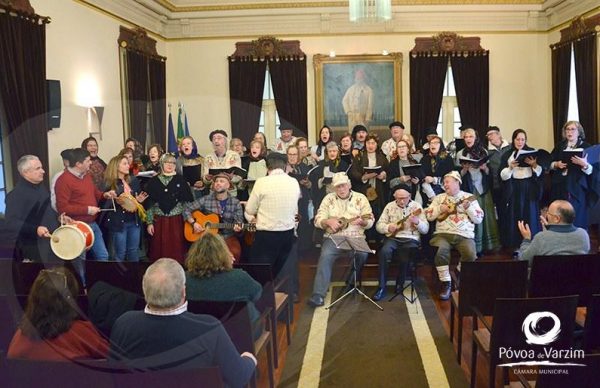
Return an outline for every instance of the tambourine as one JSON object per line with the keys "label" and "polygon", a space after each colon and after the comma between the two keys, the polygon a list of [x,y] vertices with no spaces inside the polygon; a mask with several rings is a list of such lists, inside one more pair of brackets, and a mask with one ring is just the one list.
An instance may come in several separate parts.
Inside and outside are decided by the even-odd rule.
{"label": "tambourine", "polygon": [[116,198],[116,202],[126,211],[132,213],[137,212],[141,219],[145,221],[146,217],[146,213],[144,207],[137,201],[135,197],[130,194],[126,193],[122,193]]}

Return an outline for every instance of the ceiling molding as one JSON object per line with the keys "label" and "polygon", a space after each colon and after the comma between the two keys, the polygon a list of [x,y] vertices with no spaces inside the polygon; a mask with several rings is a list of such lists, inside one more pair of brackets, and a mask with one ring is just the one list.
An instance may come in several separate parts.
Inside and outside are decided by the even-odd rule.
{"label": "ceiling molding", "polygon": [[282,36],[346,35],[400,33],[422,33],[426,31],[459,31],[463,33],[508,32],[548,32],[580,15],[598,8],[597,0],[486,0],[458,0],[452,1],[430,0],[394,0],[392,20],[377,24],[358,24],[350,22],[348,16],[347,1],[302,1],[296,2],[273,0],[252,1],[248,0],[141,0],[129,1],[98,0],[74,0],[89,5],[142,27],[166,40],[238,38],[242,37],[253,38],[266,35]]}

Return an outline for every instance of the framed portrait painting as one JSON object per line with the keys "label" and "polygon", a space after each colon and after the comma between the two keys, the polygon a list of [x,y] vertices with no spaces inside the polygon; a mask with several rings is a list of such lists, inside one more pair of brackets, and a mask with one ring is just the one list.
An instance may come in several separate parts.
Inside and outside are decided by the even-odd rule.
{"label": "framed portrait painting", "polygon": [[332,131],[337,142],[344,132],[352,132],[352,128],[358,124],[365,125],[369,131],[377,133],[381,141],[390,137],[388,124],[396,120],[402,120],[401,79],[402,53],[391,53],[387,55],[341,55],[333,57],[326,55],[318,54],[313,56],[313,63],[315,71],[316,111],[316,117],[317,139],[319,129],[324,125],[328,125]]}

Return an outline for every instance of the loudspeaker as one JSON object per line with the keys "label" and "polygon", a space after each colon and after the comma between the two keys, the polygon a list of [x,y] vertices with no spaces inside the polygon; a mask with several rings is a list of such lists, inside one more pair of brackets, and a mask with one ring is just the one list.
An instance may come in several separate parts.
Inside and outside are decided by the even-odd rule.
{"label": "loudspeaker", "polygon": [[48,122],[48,128],[59,128],[61,119],[61,89],[59,80],[46,80],[47,84]]}

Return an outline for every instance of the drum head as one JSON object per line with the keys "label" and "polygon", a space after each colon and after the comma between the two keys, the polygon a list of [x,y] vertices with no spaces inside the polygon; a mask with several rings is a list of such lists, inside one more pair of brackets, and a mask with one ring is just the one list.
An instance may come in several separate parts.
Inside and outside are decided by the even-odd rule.
{"label": "drum head", "polygon": [[60,258],[64,260],[72,260],[80,256],[85,251],[86,245],[86,237],[76,227],[69,225],[63,225],[55,230],[52,234],[50,241],[52,251]]}

